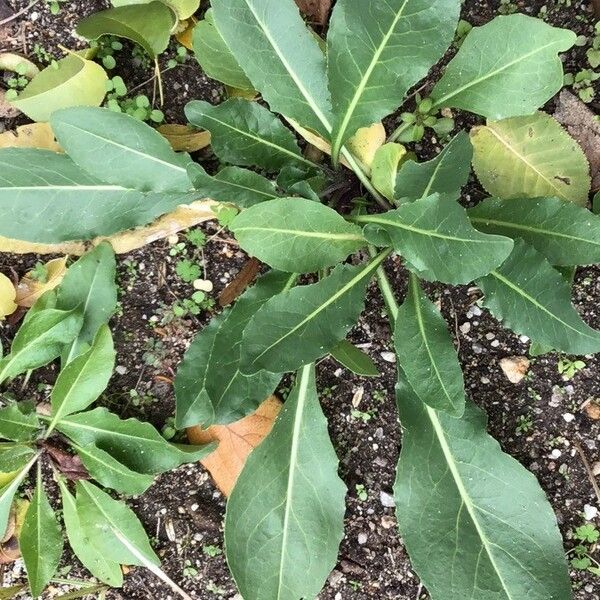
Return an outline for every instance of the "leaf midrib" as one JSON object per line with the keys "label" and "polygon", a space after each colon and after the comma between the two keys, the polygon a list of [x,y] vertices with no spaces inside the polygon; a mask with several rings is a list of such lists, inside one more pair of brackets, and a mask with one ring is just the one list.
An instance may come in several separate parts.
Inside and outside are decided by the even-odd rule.
{"label": "leaf midrib", "polygon": [[237,233],[245,231],[258,231],[266,233],[272,233],[289,235],[293,235],[297,237],[318,238],[331,240],[331,239],[343,241],[365,241],[363,235],[352,234],[334,233],[302,230],[288,229],[271,227],[251,226],[234,227],[234,233]]}

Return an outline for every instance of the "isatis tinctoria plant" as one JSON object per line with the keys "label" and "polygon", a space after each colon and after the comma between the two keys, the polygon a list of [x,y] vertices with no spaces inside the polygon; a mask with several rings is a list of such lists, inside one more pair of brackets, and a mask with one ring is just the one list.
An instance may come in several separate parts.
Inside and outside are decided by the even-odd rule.
{"label": "isatis tinctoria plant", "polygon": [[[238,206],[239,213],[228,225],[243,250],[272,268],[197,335],[181,364],[175,381],[177,427],[230,423],[250,414],[278,385],[284,373],[296,372],[295,384],[270,434],[249,458],[228,501],[224,536],[229,566],[244,600],[295,600],[317,596],[335,562],[343,531],[345,486],[337,474],[338,461],[318,399],[314,363],[330,354],[358,373],[367,374],[373,367],[345,338],[362,313],[367,287],[377,279],[393,328],[398,370],[396,403],[404,434],[394,490],[399,528],[415,569],[434,600],[566,600],[571,597],[568,572],[556,519],[537,481],[486,433],[486,418],[467,396],[453,339],[437,306],[424,291],[423,281],[478,285],[483,306],[513,331],[530,337],[540,351],[588,354],[600,351],[600,334],[582,320],[570,300],[570,281],[557,268],[600,262],[600,219],[586,209],[589,181],[583,154],[572,146],[577,165],[529,160],[522,148],[552,147],[554,126],[537,112],[563,85],[561,54],[575,44],[576,34],[517,13],[473,29],[420,106],[431,116],[443,108],[467,110],[488,120],[470,135],[460,131],[437,158],[422,164],[408,158],[397,131],[369,157],[360,136],[400,106],[407,93],[442,58],[453,40],[461,6],[460,0],[337,0],[325,41],[307,28],[293,0],[214,0],[200,31],[210,32],[210,44],[195,36],[197,58],[207,72],[228,85],[260,93],[263,103],[233,97],[218,106],[192,101],[185,110],[191,125],[210,131],[212,149],[224,167],[212,176],[187,155],[174,153],[155,131],[129,117],[100,109],[76,108],[53,113],[50,124],[65,154],[13,149],[0,151],[0,207],[11,217],[0,224],[0,235],[51,244],[75,238],[89,239],[147,223],[181,204],[203,197]],[[492,196],[468,211],[458,202],[475,155],[475,169]],[[389,256],[398,255],[410,273],[406,298],[397,298],[383,270]],[[352,204],[344,195],[348,167],[360,179],[366,198]],[[331,166],[302,151],[292,128],[333,157]],[[511,140],[500,162],[492,160],[503,139]],[[523,175],[504,185],[497,183],[514,171]]]}

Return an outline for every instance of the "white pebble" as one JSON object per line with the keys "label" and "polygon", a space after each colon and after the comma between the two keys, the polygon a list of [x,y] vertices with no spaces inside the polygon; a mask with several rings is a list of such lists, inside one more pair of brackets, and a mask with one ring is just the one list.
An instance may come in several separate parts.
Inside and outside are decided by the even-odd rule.
{"label": "white pebble", "polygon": [[119,365],[115,368],[115,371],[120,375],[124,375],[126,372],[127,374],[127,369],[125,366]]}
{"label": "white pebble", "polygon": [[558,459],[562,454],[562,452],[558,449],[553,449],[551,453],[550,452],[550,457],[554,459]]}
{"label": "white pebble", "polygon": [[564,420],[568,423],[572,422],[575,418],[575,416],[571,413],[565,413],[562,415]]}
{"label": "white pebble", "polygon": [[396,357],[395,353],[391,352],[381,352],[381,356],[384,361],[391,363],[395,363],[396,361]]}
{"label": "white pebble", "polygon": [[360,533],[357,538],[359,545],[364,545],[367,541],[368,537],[366,533]]}
{"label": "white pebble", "polygon": [[213,289],[213,285],[212,281],[208,280],[200,279],[196,279],[193,283],[193,285],[194,289],[205,292],[211,292]]}
{"label": "white pebble", "polygon": [[380,495],[380,500],[381,504],[385,507],[392,508],[396,507],[395,506],[394,498],[389,494],[381,490]]}
{"label": "white pebble", "polygon": [[584,514],[585,518],[587,521],[591,521],[597,517],[599,512],[597,507],[593,506],[587,504],[585,505],[584,506]]}
{"label": "white pebble", "polygon": [[471,324],[470,322],[466,322],[462,324],[459,329],[464,334],[468,334],[471,329]]}

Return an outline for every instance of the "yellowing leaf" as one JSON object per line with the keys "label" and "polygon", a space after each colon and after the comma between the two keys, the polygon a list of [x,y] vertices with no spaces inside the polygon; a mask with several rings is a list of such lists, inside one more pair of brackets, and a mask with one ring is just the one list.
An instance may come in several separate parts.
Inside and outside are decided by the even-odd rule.
{"label": "yellowing leaf", "polygon": [[258,93],[254,90],[250,90],[237,88],[226,85],[225,86],[228,98],[240,98],[252,101],[258,97]]}
{"label": "yellowing leaf", "polygon": [[158,127],[158,131],[167,139],[174,150],[180,152],[194,152],[202,149],[210,145],[211,139],[211,135],[209,131],[199,131],[187,125],[177,124],[165,124]]}
{"label": "yellowing leaf", "polygon": [[12,147],[45,149],[56,152],[62,152],[61,148],[57,142],[49,123],[31,123],[16,128],[16,131],[10,131],[0,134],[0,148],[8,148]]}
{"label": "yellowing leaf", "polygon": [[[385,143],[386,137],[386,133],[383,124],[379,122],[368,127],[359,129],[355,135],[348,141],[347,146],[354,156],[359,159],[362,164],[370,170],[376,151]],[[292,119],[287,118],[287,120],[294,129],[308,142],[326,154],[331,155],[331,147],[330,143],[312,131],[305,128],[300,125]],[[343,156],[339,162],[350,168]]]}
{"label": "yellowing leaf", "polygon": [[51,260],[45,265],[45,277],[43,281],[36,277],[34,271],[31,271],[23,277],[17,286],[16,301],[17,305],[28,308],[33,306],[39,297],[47,291],[55,288],[62,280],[67,269],[67,256]]}
{"label": "yellowing leaf", "polygon": [[192,427],[187,430],[188,438],[192,444],[204,444],[214,442],[219,442],[217,449],[200,462],[210,473],[217,486],[225,496],[229,496],[245,464],[247,458],[254,448],[258,446],[268,434],[283,404],[276,397],[271,396],[260,405],[256,412],[230,425],[214,425],[203,431],[200,427]]}
{"label": "yellowing leaf", "polygon": [[19,254],[31,253],[40,254],[61,254],[82,255],[92,246],[96,246],[104,241],[108,241],[117,254],[124,254],[140,248],[148,244],[208,220],[215,219],[216,215],[212,208],[219,204],[209,199],[203,199],[190,204],[180,206],[176,210],[161,217],[147,226],[118,233],[108,237],[98,237],[89,242],[75,241],[56,244],[42,244],[0,237],[0,252]]}
{"label": "yellowing leaf", "polygon": [[30,60],[24,57],[14,53],[0,53],[0,70],[12,71],[31,79],[39,73],[39,68]]}
{"label": "yellowing leaf", "polygon": [[14,286],[10,279],[0,272],[0,320],[13,313],[17,308],[17,304],[15,303],[16,291]]}
{"label": "yellowing leaf", "polygon": [[195,26],[197,22],[196,18],[192,16],[187,20],[181,23],[182,28],[175,36],[178,42],[189,50],[193,51],[193,45],[192,41],[193,31]]}

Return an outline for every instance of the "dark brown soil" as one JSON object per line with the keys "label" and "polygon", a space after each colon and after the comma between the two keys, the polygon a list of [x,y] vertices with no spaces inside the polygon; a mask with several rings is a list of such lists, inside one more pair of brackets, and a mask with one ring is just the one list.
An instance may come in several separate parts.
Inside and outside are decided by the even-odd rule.
{"label": "dark brown soil", "polygon": [[[438,299],[456,337],[467,386],[473,400],[490,413],[489,429],[504,449],[537,475],[557,514],[568,552],[575,544],[570,532],[584,521],[584,506],[598,507],[600,499],[596,497],[577,448],[581,448],[591,465],[600,460],[600,423],[587,416],[585,405],[600,398],[600,356],[584,358],[586,366],[569,381],[563,380],[557,368],[559,357],[553,354],[534,359],[525,381],[512,385],[499,367],[500,358],[527,355],[529,342],[501,328],[487,312],[478,308],[479,293],[475,288],[431,286],[431,293]],[[364,315],[350,337],[374,358],[383,375],[374,379],[357,378],[328,358],[317,368],[321,398],[341,464],[341,474],[348,486],[346,531],[336,567],[319,597],[323,600],[385,599],[416,600],[428,598],[411,566],[396,529],[393,509],[389,505],[401,436],[393,399],[394,373],[389,327],[375,285],[370,290]],[[161,428],[170,422],[175,404],[170,381],[187,343],[210,317],[209,312],[164,324],[160,322],[175,300],[190,297],[192,290],[177,277],[168,241],[162,241],[119,259],[120,311],[112,323],[118,347],[118,369],[102,402],[118,414],[146,419]],[[193,597],[202,600],[238,598],[222,553],[212,556],[214,547],[221,549],[224,501],[201,465],[188,465],[160,477],[148,493],[130,502],[151,535],[165,571]],[[101,0],[64,2],[59,16],[51,16],[44,1],[14,25],[11,36],[0,37],[0,47],[30,54],[35,42],[59,57],[58,44],[76,48],[82,44],[70,35],[78,19],[109,4]],[[169,122],[183,122],[182,107],[191,99],[219,100],[223,90],[204,77],[191,58],[187,64],[165,74],[166,102],[165,111]],[[537,16],[545,5],[548,21],[589,36],[595,22],[584,0],[532,0],[512,3],[521,11]],[[246,257],[222,234],[206,246],[202,258],[207,278],[214,282],[214,299],[240,268]],[[572,296],[587,322],[600,329],[600,268],[585,268],[578,271]],[[111,600],[173,599],[172,592],[146,571],[137,567],[129,572],[123,589],[109,592]],[[474,25],[483,24],[498,14],[499,0],[465,0],[463,17]],[[600,580],[588,573],[572,571],[576,600],[599,600]],[[131,89],[152,75],[135,65],[124,50],[116,68]],[[22,274],[39,260],[36,256],[13,257],[0,254],[0,271]],[[405,273],[398,260],[390,259],[386,266],[399,300],[405,292]],[[566,70],[575,73],[585,66],[585,49],[576,48],[565,57]],[[414,149],[421,158],[430,158],[441,149],[437,140],[428,137]],[[42,380],[51,381],[55,375],[50,369],[33,379],[21,394],[41,398],[37,384]],[[68,576],[88,578],[73,556],[65,554],[63,565]],[[485,195],[473,178],[466,190],[462,201],[473,204]],[[21,565],[5,571],[5,586],[24,580]],[[458,113],[457,125],[468,128],[478,120]],[[0,332],[4,348],[15,332],[5,327]],[[8,1],[16,10],[28,4],[25,0]],[[356,486],[363,486],[368,498],[360,500]],[[210,236],[216,232],[214,224],[201,227]],[[46,595],[53,598],[63,586],[56,585]],[[391,129],[397,116],[387,122]]]}

